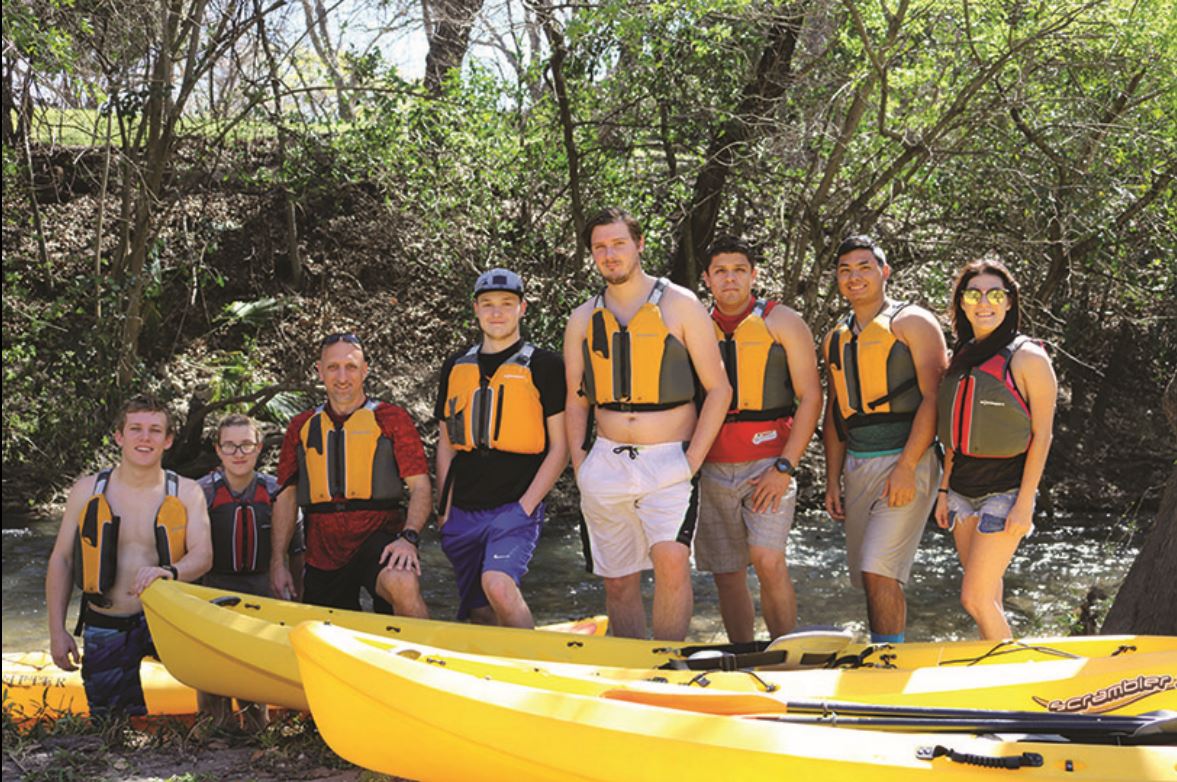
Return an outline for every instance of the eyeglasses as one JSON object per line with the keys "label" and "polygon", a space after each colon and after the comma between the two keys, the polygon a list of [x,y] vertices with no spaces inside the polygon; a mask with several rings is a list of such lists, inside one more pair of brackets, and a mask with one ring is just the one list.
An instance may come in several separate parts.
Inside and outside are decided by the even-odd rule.
{"label": "eyeglasses", "polygon": [[1001,288],[995,288],[984,291],[978,289],[968,288],[963,291],[961,295],[962,302],[971,306],[978,306],[984,297],[992,306],[1002,306],[1009,300],[1009,291]]}
{"label": "eyeglasses", "polygon": [[239,443],[220,443],[218,447],[221,451],[227,455],[234,455],[240,453],[246,455],[252,454],[259,447],[259,443],[250,441]]}
{"label": "eyeglasses", "polygon": [[341,342],[346,342],[357,346],[363,349],[363,345],[360,339],[353,333],[347,332],[345,333],[336,333],[328,335],[321,340],[320,350],[331,345]]}

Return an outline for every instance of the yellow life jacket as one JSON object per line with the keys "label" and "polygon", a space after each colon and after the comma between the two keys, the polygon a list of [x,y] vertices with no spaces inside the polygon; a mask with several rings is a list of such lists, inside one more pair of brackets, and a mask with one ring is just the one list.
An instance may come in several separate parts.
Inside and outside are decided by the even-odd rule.
{"label": "yellow life jacket", "polygon": [[[112,470],[106,469],[97,474],[93,494],[86,503],[78,519],[78,535],[75,543],[74,580],[88,602],[100,607],[108,607],[112,601],[105,595],[113,585],[117,574],[117,565],[120,518],[114,515],[105,494]],[[165,496],[155,516],[154,533],[157,555],[161,566],[168,565],[180,560],[186,552],[186,538],[187,516],[185,506],[178,496],[179,476],[170,470],[165,472]]]}
{"label": "yellow life jacket", "polygon": [[544,451],[546,444],[545,418],[539,391],[533,381],[530,363],[535,350],[533,345],[524,343],[518,351],[502,363],[490,378],[483,377],[478,362],[479,345],[472,346],[461,358],[456,360],[449,374],[445,407],[445,421],[450,442],[457,451],[472,451],[476,449],[489,449],[522,454],[538,454]]}
{"label": "yellow life jacket", "polygon": [[354,412],[341,424],[337,425],[323,406],[318,407],[300,428],[298,452],[299,478],[297,489],[298,504],[309,512],[321,513],[370,509],[383,510],[398,507],[403,489],[395,458],[392,440],[384,435],[374,412],[380,402],[369,400]]}
{"label": "yellow life jacket", "polygon": [[713,322],[726,372],[733,391],[731,410],[726,421],[757,421],[774,420],[788,416],[793,412],[795,396],[790,380],[785,347],[771,335],[764,319],[767,302],[758,298],[752,310],[739,324],[733,333],[725,334],[718,322]]}
{"label": "yellow life jacket", "polygon": [[658,278],[649,297],[625,326],[621,325],[614,314],[604,304],[604,290],[597,298],[597,305],[592,314],[590,330],[583,343],[585,393],[592,403],[606,409],[629,411],[647,411],[669,409],[693,401],[695,396],[695,375],[687,349],[667,328],[658,303],[670,282],[665,278]]}
{"label": "yellow life jacket", "polygon": [[836,399],[835,420],[844,440],[848,430],[870,425],[897,422],[910,422],[922,399],[910,350],[892,332],[892,320],[908,304],[889,301],[875,318],[859,333],[854,332],[854,312],[835,327],[828,344],[827,361],[831,373],[833,389]]}

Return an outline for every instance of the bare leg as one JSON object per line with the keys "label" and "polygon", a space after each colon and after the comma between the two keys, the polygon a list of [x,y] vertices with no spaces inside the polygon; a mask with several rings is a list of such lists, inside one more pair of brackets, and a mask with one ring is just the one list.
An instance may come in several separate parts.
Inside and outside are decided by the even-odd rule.
{"label": "bare leg", "polygon": [[750,549],[753,566],[757,574],[760,585],[761,607],[770,637],[775,638],[793,631],[796,627],[797,617],[796,595],[789,573],[784,552],[753,545]]}
{"label": "bare leg", "polygon": [[612,635],[619,637],[646,638],[646,618],[640,588],[641,572],[619,577],[607,577],[603,579],[606,597],[606,609],[609,619],[609,627]]}
{"label": "bare leg", "polygon": [[501,626],[528,628],[534,628],[534,621],[530,610],[513,578],[504,572],[491,570],[483,572],[481,579],[482,587]]}
{"label": "bare leg", "polygon": [[961,604],[977,623],[982,639],[1001,640],[1010,638],[1012,634],[1004,614],[1003,599],[1003,577],[1021,538],[1004,532],[990,533],[980,533],[975,524],[969,527],[972,539],[968,547],[968,559],[962,561],[964,572],[961,595]]}
{"label": "bare leg", "polygon": [[906,621],[906,603],[902,584],[895,579],[875,573],[863,572],[862,576],[867,599],[868,617],[871,631],[878,634],[897,635],[904,633]]}
{"label": "bare leg", "polygon": [[718,591],[720,611],[729,641],[733,643],[751,642],[754,638],[755,610],[751,594],[748,587],[746,570],[712,574]]}
{"label": "bare leg", "polygon": [[474,624],[492,626],[496,626],[499,624],[498,619],[492,607],[488,605],[470,609],[470,622]]}
{"label": "bare leg", "polygon": [[420,592],[419,580],[416,574],[410,571],[394,571],[382,569],[377,580],[377,591],[382,599],[392,604],[397,615],[419,618],[428,618],[428,611]]}
{"label": "bare leg", "polygon": [[693,611],[693,594],[690,576],[690,547],[673,541],[654,544],[649,552],[654,566],[653,637],[660,640],[681,641],[685,639]]}

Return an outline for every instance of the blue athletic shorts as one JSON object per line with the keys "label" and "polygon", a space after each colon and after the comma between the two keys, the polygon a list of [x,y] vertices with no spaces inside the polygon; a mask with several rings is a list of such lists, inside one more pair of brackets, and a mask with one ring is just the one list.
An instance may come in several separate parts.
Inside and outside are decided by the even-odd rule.
{"label": "blue athletic shorts", "polygon": [[498,571],[508,574],[519,584],[537,545],[544,514],[544,504],[540,503],[529,517],[518,502],[486,510],[467,510],[452,506],[447,521],[441,529],[441,547],[454,569],[460,600],[457,619],[467,619],[472,609],[488,606],[489,602],[481,587],[481,574],[486,571]]}
{"label": "blue athletic shorts", "polygon": [[86,616],[83,637],[82,677],[91,715],[95,717],[105,717],[120,713],[135,716],[147,714],[140,676],[140,666],[144,657],[156,655],[144,614],[112,617],[89,611]]}

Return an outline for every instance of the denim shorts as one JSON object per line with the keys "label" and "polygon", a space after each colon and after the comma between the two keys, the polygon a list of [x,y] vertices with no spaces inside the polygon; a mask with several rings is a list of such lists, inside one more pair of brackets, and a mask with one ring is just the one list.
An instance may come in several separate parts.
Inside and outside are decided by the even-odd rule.
{"label": "denim shorts", "polygon": [[[952,531],[958,518],[978,517],[978,531],[987,534],[997,533],[1005,530],[1007,518],[1018,497],[1018,490],[987,495],[979,498],[970,498],[949,490],[948,495],[948,515],[949,523],[948,530]],[[1032,525],[1026,536],[1033,532]]]}

